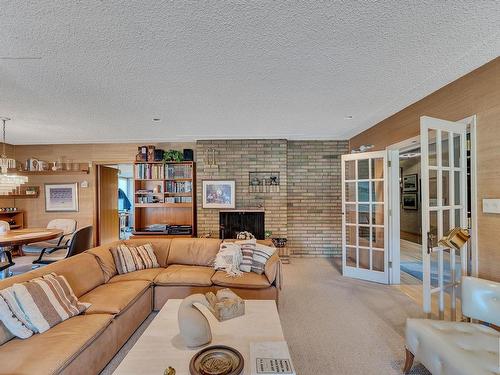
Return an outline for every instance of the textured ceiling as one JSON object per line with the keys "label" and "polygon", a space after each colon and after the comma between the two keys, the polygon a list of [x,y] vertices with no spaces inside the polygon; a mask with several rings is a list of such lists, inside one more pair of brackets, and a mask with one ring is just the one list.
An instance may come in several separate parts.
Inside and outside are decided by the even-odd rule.
{"label": "textured ceiling", "polygon": [[[0,114],[14,118],[8,127],[7,142],[16,144],[194,140],[208,138],[346,139],[499,55],[500,47],[500,6],[498,1],[475,0],[435,1],[337,1],[333,2],[243,1],[174,2],[117,0],[107,1],[0,0]],[[41,57],[37,59],[8,59],[4,57]],[[152,117],[161,117],[161,122],[153,124]]]}

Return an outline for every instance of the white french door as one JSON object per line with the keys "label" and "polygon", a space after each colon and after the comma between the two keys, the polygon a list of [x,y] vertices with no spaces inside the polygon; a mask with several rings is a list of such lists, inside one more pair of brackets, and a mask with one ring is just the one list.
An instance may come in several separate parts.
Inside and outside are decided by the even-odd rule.
{"label": "white french door", "polygon": [[343,216],[342,251],[343,275],[356,278],[387,284],[389,280],[388,223],[388,188],[387,179],[388,171],[386,151],[381,151],[344,155],[342,157],[342,208]]}
{"label": "white french door", "polygon": [[463,123],[447,121],[424,116],[420,121],[420,131],[422,162],[421,167],[422,203],[422,248],[423,270],[423,311],[430,316],[432,309],[431,305],[433,293],[438,295],[439,316],[443,320],[445,308],[445,292],[449,293],[451,319],[455,320],[457,290],[459,290],[460,277],[459,273],[466,274],[467,268],[467,246],[463,247],[457,255],[454,249],[449,249],[438,246],[438,242],[451,228],[458,227],[467,228],[467,153],[466,139],[467,125]]}

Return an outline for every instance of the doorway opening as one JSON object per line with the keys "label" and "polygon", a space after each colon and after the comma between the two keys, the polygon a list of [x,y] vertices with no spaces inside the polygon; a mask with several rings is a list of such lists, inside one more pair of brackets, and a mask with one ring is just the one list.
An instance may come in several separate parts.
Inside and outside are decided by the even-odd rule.
{"label": "doorway opening", "polygon": [[129,238],[133,230],[134,214],[133,164],[129,163],[122,164],[104,164],[96,166],[97,196],[97,200],[96,225],[97,229],[96,238],[97,245],[103,244],[115,241],[119,239],[124,240]]}
{"label": "doorway opening", "polygon": [[118,172],[118,205],[119,227],[120,228],[119,235],[120,240],[124,240],[129,239],[134,229],[133,227],[134,219],[134,179],[133,164],[117,164]]}
{"label": "doorway opening", "polygon": [[399,187],[400,197],[399,201],[400,229],[400,280],[401,284],[412,285],[421,285],[423,277],[421,243],[422,245],[422,215],[421,210],[422,206],[421,183],[421,152],[419,144],[412,144],[412,146],[405,148],[399,149]]}

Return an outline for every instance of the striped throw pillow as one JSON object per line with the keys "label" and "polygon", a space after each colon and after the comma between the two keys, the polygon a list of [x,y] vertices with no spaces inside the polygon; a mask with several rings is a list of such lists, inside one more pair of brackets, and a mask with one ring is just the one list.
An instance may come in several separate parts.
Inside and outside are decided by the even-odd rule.
{"label": "striped throw pillow", "polygon": [[159,265],[151,244],[147,243],[136,247],[127,246],[123,244],[119,245],[111,250],[116,267],[119,274],[123,274],[139,270],[161,267]]}
{"label": "striped throw pillow", "polygon": [[[32,336],[34,332],[27,326],[29,325],[25,318],[24,314],[12,293],[12,287],[10,287],[0,291],[0,319],[4,326],[12,336],[15,336],[24,339]],[[5,336],[2,341],[6,342],[9,335],[4,332],[1,336]],[[5,297],[8,293],[9,297]],[[12,299],[8,298],[12,295]]]}
{"label": "striped throw pillow", "polygon": [[24,315],[25,320],[29,322],[30,328],[36,333],[42,333],[46,331],[50,328],[64,321],[85,311],[91,305],[86,303],[80,303],[71,288],[64,276],[51,273],[42,277],[36,278],[24,283],[11,285],[12,290]]}
{"label": "striped throw pillow", "polygon": [[242,261],[241,261],[239,269],[244,272],[251,272],[252,268],[254,252],[256,248],[256,239],[247,239],[249,240],[236,241],[235,243],[241,247],[242,257]]}
{"label": "striped throw pillow", "polygon": [[251,271],[260,274],[264,274],[265,265],[270,257],[273,255],[277,248],[267,246],[260,244],[256,244],[255,250],[253,254],[253,260],[252,264]]}

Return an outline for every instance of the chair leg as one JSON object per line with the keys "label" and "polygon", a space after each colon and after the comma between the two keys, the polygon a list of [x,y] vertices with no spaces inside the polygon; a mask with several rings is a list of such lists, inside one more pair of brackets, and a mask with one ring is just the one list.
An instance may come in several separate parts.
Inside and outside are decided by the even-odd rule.
{"label": "chair leg", "polygon": [[406,348],[405,347],[406,355],[405,364],[403,369],[403,373],[407,375],[410,371],[412,367],[414,359],[414,357],[413,353]]}

